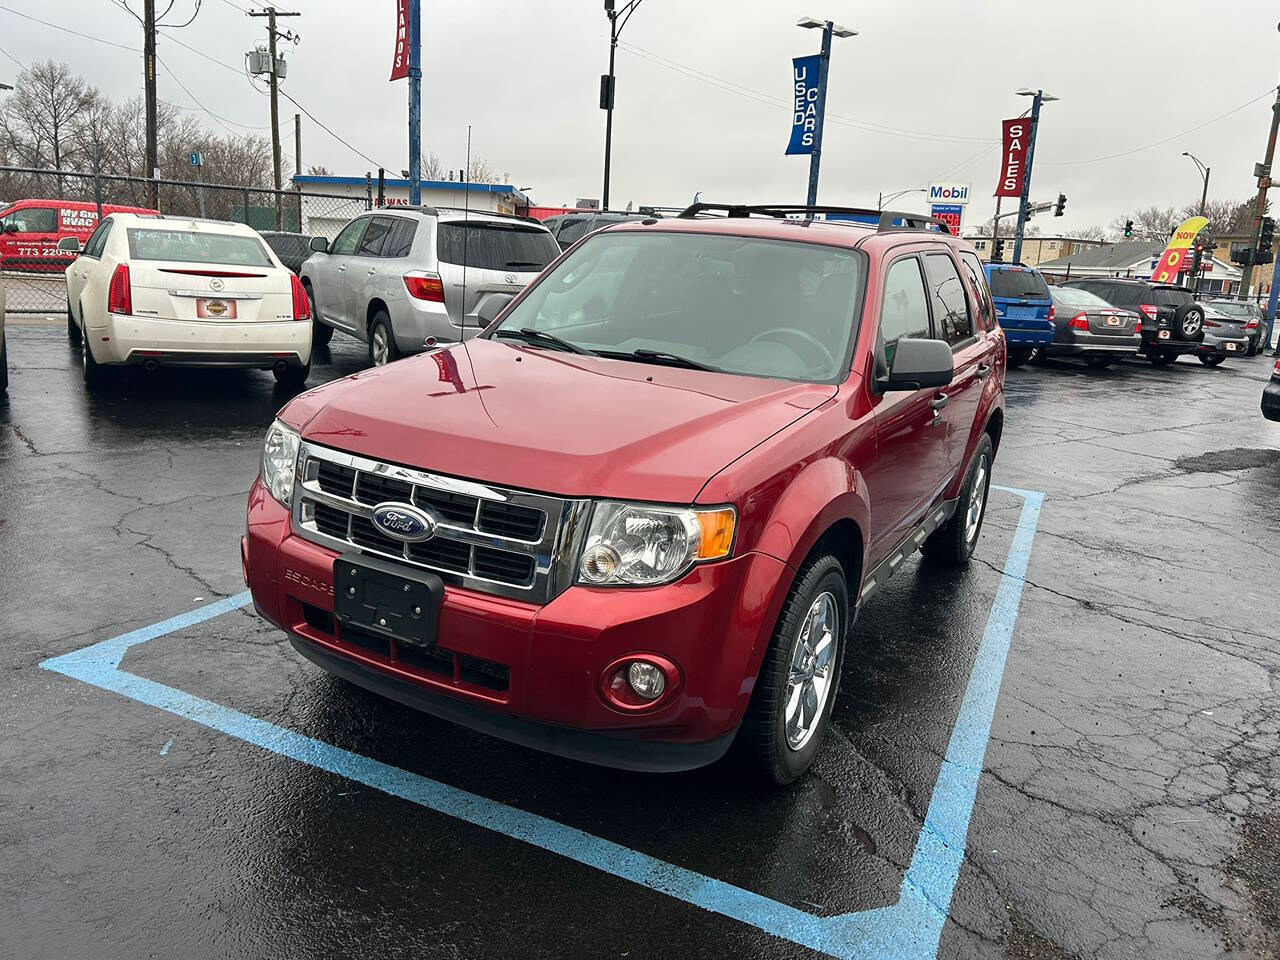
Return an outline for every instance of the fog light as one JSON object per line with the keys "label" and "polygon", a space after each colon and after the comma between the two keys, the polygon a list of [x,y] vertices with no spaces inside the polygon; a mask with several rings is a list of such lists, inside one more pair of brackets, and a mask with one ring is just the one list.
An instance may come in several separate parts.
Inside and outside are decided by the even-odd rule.
{"label": "fog light", "polygon": [[665,678],[661,669],[654,664],[643,661],[633,661],[629,666],[627,672],[628,683],[634,692],[639,696],[647,700],[654,700],[661,696],[666,686]]}
{"label": "fog light", "polygon": [[621,556],[611,545],[600,543],[590,547],[585,551],[581,564],[581,575],[584,580],[591,583],[602,583],[608,581],[616,572],[621,564]]}

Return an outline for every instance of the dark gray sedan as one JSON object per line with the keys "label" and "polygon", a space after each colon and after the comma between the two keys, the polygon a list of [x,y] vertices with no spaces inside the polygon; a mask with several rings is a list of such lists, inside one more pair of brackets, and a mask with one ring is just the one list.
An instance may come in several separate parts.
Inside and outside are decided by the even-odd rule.
{"label": "dark gray sedan", "polygon": [[1142,345],[1140,314],[1113,306],[1090,292],[1074,287],[1052,286],[1054,337],[1052,343],[1044,350],[1047,357],[1066,356],[1083,358],[1091,368],[1104,368],[1125,357],[1136,357]]}

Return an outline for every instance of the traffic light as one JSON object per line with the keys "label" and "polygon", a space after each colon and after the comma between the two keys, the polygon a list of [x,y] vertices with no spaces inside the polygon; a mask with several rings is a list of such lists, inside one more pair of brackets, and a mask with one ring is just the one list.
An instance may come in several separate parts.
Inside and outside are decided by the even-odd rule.
{"label": "traffic light", "polygon": [[991,262],[1003,263],[1005,238],[996,238],[994,241]]}
{"label": "traffic light", "polygon": [[1263,217],[1260,225],[1259,246],[1257,253],[1257,261],[1261,263],[1271,262],[1273,250],[1273,237],[1275,225],[1274,219],[1270,217]]}
{"label": "traffic light", "polygon": [[1065,194],[1059,193],[1053,215],[1056,217],[1062,217],[1067,199]]}
{"label": "traffic light", "polygon": [[1134,223],[1131,219],[1126,221],[1123,234],[1126,239],[1132,238],[1134,231]]}

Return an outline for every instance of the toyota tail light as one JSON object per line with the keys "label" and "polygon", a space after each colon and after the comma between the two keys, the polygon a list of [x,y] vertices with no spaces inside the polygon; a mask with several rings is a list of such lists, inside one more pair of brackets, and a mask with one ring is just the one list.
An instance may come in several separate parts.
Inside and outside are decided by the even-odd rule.
{"label": "toyota tail light", "polygon": [[1068,321],[1068,327],[1086,331],[1090,330],[1087,316],[1085,312],[1078,313]]}
{"label": "toyota tail light", "polygon": [[403,276],[403,280],[411,297],[420,300],[443,303],[444,299],[443,283],[437,275],[416,271]]}
{"label": "toyota tail light", "polygon": [[306,321],[311,319],[310,304],[305,289],[297,275],[290,273],[293,313],[294,321]]}
{"label": "toyota tail light", "polygon": [[1152,304],[1143,304],[1139,306],[1139,310],[1148,318],[1153,321],[1158,320],[1158,312],[1156,306]]}
{"label": "toyota tail light", "polygon": [[111,277],[108,294],[107,311],[112,314],[131,315],[131,288],[129,268],[126,263],[120,263]]}

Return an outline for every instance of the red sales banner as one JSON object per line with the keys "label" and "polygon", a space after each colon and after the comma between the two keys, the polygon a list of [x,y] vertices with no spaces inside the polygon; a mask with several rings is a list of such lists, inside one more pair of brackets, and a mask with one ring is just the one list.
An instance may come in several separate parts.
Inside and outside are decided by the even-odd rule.
{"label": "red sales banner", "polygon": [[390,81],[407,78],[409,66],[408,59],[408,0],[397,0],[396,35],[392,70]]}
{"label": "red sales banner", "polygon": [[1015,118],[1002,121],[1002,137],[1003,147],[1001,171],[994,197],[1021,197],[1025,174],[1026,149],[1031,125],[1029,118]]}

